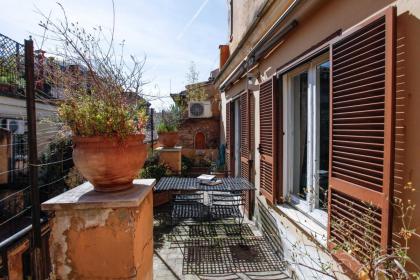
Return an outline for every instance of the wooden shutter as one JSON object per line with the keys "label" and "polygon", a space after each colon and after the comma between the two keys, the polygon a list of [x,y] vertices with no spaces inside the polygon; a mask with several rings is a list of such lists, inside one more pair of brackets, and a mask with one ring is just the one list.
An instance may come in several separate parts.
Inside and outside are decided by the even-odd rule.
{"label": "wooden shutter", "polygon": [[[251,180],[250,152],[251,150],[250,144],[251,144],[251,133],[250,100],[250,93],[245,91],[240,97],[240,124],[241,146],[240,152],[241,162],[241,176],[249,181]],[[252,207],[253,201],[252,191],[247,191],[249,192],[245,192],[245,204],[244,211],[248,214],[248,218],[252,218]]]}
{"label": "wooden shutter", "polygon": [[391,220],[391,207],[393,188],[393,154],[394,120],[394,74],[395,10],[391,8],[367,21],[331,46],[331,97],[330,124],[329,221],[328,232],[330,244],[352,244],[354,255],[359,261],[377,249],[387,250],[390,244]]}
{"label": "wooden shutter", "polygon": [[276,146],[276,107],[275,94],[276,78],[273,76],[272,78],[264,82],[260,86],[260,103],[259,107],[260,111],[260,142],[259,146],[260,158],[260,191],[271,203],[275,203],[276,191],[276,168],[275,164]]}
{"label": "wooden shutter", "polygon": [[249,146],[250,142],[249,131],[250,133],[249,126],[249,93],[245,91],[240,97],[239,103],[240,107],[240,133],[241,137],[240,142],[240,149],[241,171],[241,177],[245,178],[249,180],[250,171],[249,170],[249,152],[250,148]]}
{"label": "wooden shutter", "polygon": [[226,167],[228,174],[228,176],[232,176],[234,172],[234,168],[233,147],[234,136],[232,130],[233,127],[232,124],[234,118],[233,117],[234,110],[232,109],[233,103],[231,102],[227,102],[226,105],[226,140],[225,161]]}

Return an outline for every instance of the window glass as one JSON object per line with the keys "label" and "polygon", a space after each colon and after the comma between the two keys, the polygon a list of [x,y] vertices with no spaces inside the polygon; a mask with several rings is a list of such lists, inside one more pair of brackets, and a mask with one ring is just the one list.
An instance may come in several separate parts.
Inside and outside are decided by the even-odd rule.
{"label": "window glass", "polygon": [[292,72],[283,75],[284,91],[284,119],[283,123],[285,134],[283,150],[284,163],[283,163],[285,175],[283,181],[290,199],[289,201],[300,210],[309,213],[311,217],[325,225],[327,219],[326,212],[328,199],[329,157],[330,96],[330,64],[326,54],[298,67]]}
{"label": "window glass", "polygon": [[328,176],[329,166],[329,122],[330,117],[329,113],[330,107],[330,96],[329,92],[330,86],[329,80],[330,68],[330,63],[327,61],[317,66],[317,75],[318,79],[317,84],[319,99],[319,110],[315,110],[319,113],[318,122],[319,130],[319,141],[317,141],[319,152],[319,161],[317,178],[319,190],[318,191],[318,207],[325,210],[327,207]]}
{"label": "window glass", "polygon": [[307,146],[308,124],[308,95],[307,91],[308,85],[308,75],[306,71],[297,75],[292,78],[292,85],[293,103],[294,111],[293,115],[294,133],[293,137],[294,149],[294,172],[293,176],[294,194],[298,195],[301,199],[306,199],[307,181]]}

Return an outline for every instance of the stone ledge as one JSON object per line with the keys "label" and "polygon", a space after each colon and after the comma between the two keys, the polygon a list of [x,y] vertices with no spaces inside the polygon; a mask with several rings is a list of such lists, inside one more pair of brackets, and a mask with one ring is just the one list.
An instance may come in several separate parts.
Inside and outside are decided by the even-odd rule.
{"label": "stone ledge", "polygon": [[117,192],[103,193],[94,191],[92,183],[86,182],[81,185],[55,197],[41,204],[42,210],[50,211],[61,210],[90,209],[119,208],[138,207],[149,193],[150,193],[156,183],[156,179],[136,179],[133,181],[134,187],[127,190]]}

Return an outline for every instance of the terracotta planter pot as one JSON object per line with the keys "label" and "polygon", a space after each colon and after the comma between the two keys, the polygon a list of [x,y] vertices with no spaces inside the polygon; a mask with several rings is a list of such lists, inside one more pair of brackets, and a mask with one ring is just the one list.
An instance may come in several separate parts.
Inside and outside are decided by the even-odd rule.
{"label": "terracotta planter pot", "polygon": [[177,144],[179,136],[177,131],[173,132],[170,132],[158,133],[159,141],[162,145],[162,146],[170,148],[174,147]]}
{"label": "terracotta planter pot", "polygon": [[95,190],[102,192],[112,192],[127,189],[133,186],[132,182],[138,175],[140,169],[142,168],[147,155],[146,144],[143,143],[144,135],[131,135],[121,141],[115,137],[104,137],[100,136],[84,137],[73,136],[73,160],[75,165],[80,172],[89,182],[93,184]]}

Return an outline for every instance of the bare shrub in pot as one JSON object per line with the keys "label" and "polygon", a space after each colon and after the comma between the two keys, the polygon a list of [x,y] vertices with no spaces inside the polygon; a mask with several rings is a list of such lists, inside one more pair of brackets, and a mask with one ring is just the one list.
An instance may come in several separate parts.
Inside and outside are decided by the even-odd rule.
{"label": "bare shrub in pot", "polygon": [[143,142],[144,138],[144,131],[147,121],[147,107],[141,95],[141,90],[143,85],[142,72],[144,61],[131,56],[129,61],[125,61],[122,46],[120,52],[116,50],[112,33],[109,41],[100,27],[94,28],[92,33],[75,23],[70,23],[64,10],[60,4],[63,16],[61,20],[51,21],[49,17],[44,16],[44,21],[39,24],[45,29],[45,38],[53,40],[57,45],[53,58],[49,57],[45,70],[48,83],[60,89],[62,94],[58,106],[58,114],[65,127],[71,130],[73,141],[73,159],[76,166],[82,175],[93,184],[96,191],[115,191],[130,188],[134,179],[143,165],[146,157],[146,146]]}
{"label": "bare shrub in pot", "polygon": [[179,137],[178,130],[181,120],[182,111],[178,105],[172,105],[168,111],[162,111],[161,118],[157,126],[157,130],[159,141],[164,147],[173,147],[177,144]]}

